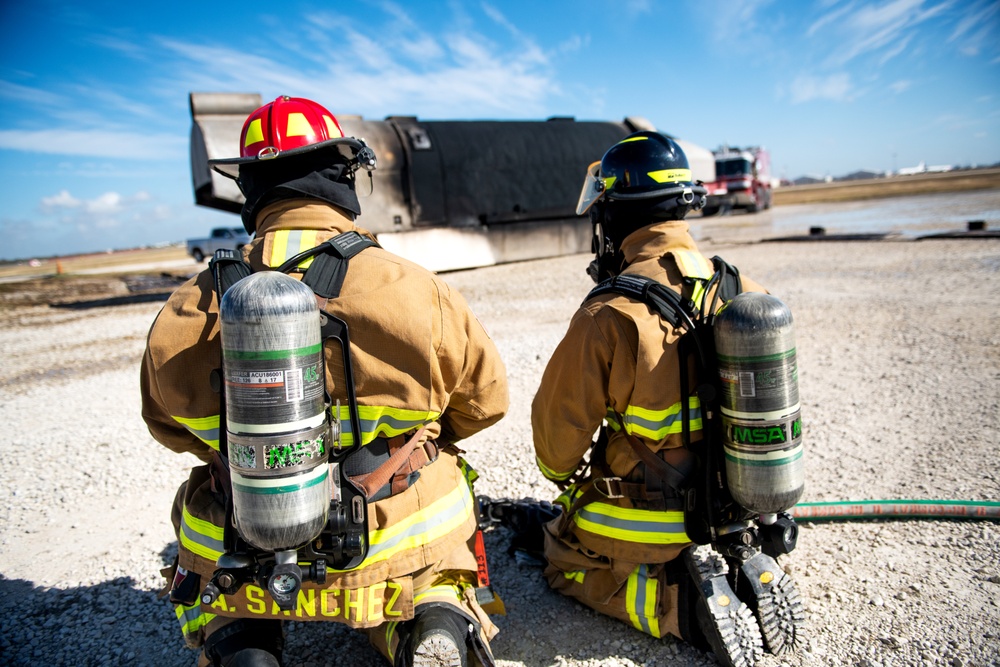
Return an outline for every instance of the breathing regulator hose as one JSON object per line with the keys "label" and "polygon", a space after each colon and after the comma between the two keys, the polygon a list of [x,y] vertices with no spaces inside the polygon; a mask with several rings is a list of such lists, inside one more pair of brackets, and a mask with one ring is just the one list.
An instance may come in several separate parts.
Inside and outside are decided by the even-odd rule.
{"label": "breathing regulator hose", "polygon": [[788,511],[797,523],[827,521],[847,521],[867,519],[898,520],[926,519],[937,520],[977,520],[1000,521],[1000,502],[986,501],[914,500],[863,500],[857,501],[815,502],[798,503]]}

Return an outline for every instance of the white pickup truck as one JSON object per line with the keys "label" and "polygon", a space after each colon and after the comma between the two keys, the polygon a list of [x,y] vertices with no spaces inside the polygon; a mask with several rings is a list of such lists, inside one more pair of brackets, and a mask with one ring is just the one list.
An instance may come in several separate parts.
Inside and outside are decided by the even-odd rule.
{"label": "white pickup truck", "polygon": [[201,262],[207,257],[212,257],[217,249],[226,248],[234,250],[238,250],[250,242],[250,237],[242,227],[214,228],[208,238],[192,239],[187,240],[187,253],[197,262]]}

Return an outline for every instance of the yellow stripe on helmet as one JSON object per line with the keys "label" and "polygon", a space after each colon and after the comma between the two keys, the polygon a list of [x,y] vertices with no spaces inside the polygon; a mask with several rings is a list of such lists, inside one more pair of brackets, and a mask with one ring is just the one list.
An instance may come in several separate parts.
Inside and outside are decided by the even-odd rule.
{"label": "yellow stripe on helmet", "polygon": [[329,139],[330,138],[342,138],[343,136],[342,132],[338,128],[336,124],[333,119],[328,116],[324,115],[323,118],[325,122]]}
{"label": "yellow stripe on helmet", "polygon": [[260,118],[256,118],[248,125],[244,145],[246,147],[256,143],[263,142],[264,138],[262,130],[261,120]]}
{"label": "yellow stripe on helmet", "polygon": [[648,172],[648,176],[657,183],[682,182],[689,182],[693,179],[690,169],[664,169]]}
{"label": "yellow stripe on helmet", "polygon": [[286,137],[310,136],[313,132],[313,128],[305,117],[301,112],[294,112],[288,114],[286,128]]}

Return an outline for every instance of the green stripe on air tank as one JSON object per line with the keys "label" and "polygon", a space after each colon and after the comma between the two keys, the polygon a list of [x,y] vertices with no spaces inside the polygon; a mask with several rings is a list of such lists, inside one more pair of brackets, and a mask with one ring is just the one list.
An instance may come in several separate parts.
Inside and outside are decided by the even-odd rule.
{"label": "green stripe on air tank", "polygon": [[306,356],[319,353],[322,348],[321,343],[309,346],[290,350],[256,351],[228,350],[224,348],[223,353],[225,359],[238,360],[258,360],[281,359]]}
{"label": "green stripe on air tank", "polygon": [[772,458],[761,458],[744,455],[734,455],[729,448],[725,449],[725,459],[740,465],[769,467],[789,464],[802,458],[804,449],[800,446],[792,450],[790,454]]}
{"label": "green stripe on air tank", "polygon": [[758,356],[730,356],[718,354],[718,360],[726,362],[755,362],[776,361],[785,359],[794,356],[796,351],[794,347],[792,349],[782,352],[768,355]]}
{"label": "green stripe on air tank", "polygon": [[281,483],[290,478],[283,478],[273,481],[280,482],[275,484],[270,480],[266,481],[256,478],[250,478],[236,475],[232,475],[232,487],[240,492],[257,495],[275,495],[296,492],[320,484],[326,480],[328,473],[328,465],[323,465],[318,467],[320,474],[316,475],[307,474],[289,479],[302,480],[298,483]]}

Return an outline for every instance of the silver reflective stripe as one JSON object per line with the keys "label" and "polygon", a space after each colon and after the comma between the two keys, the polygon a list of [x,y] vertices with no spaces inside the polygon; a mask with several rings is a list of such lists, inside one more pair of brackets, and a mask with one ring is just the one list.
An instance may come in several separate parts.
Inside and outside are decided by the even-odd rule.
{"label": "silver reflective stripe", "polygon": [[644,521],[633,519],[627,519],[614,517],[591,511],[588,505],[576,513],[584,520],[609,528],[635,533],[676,533],[685,534],[683,520],[676,522]]}

